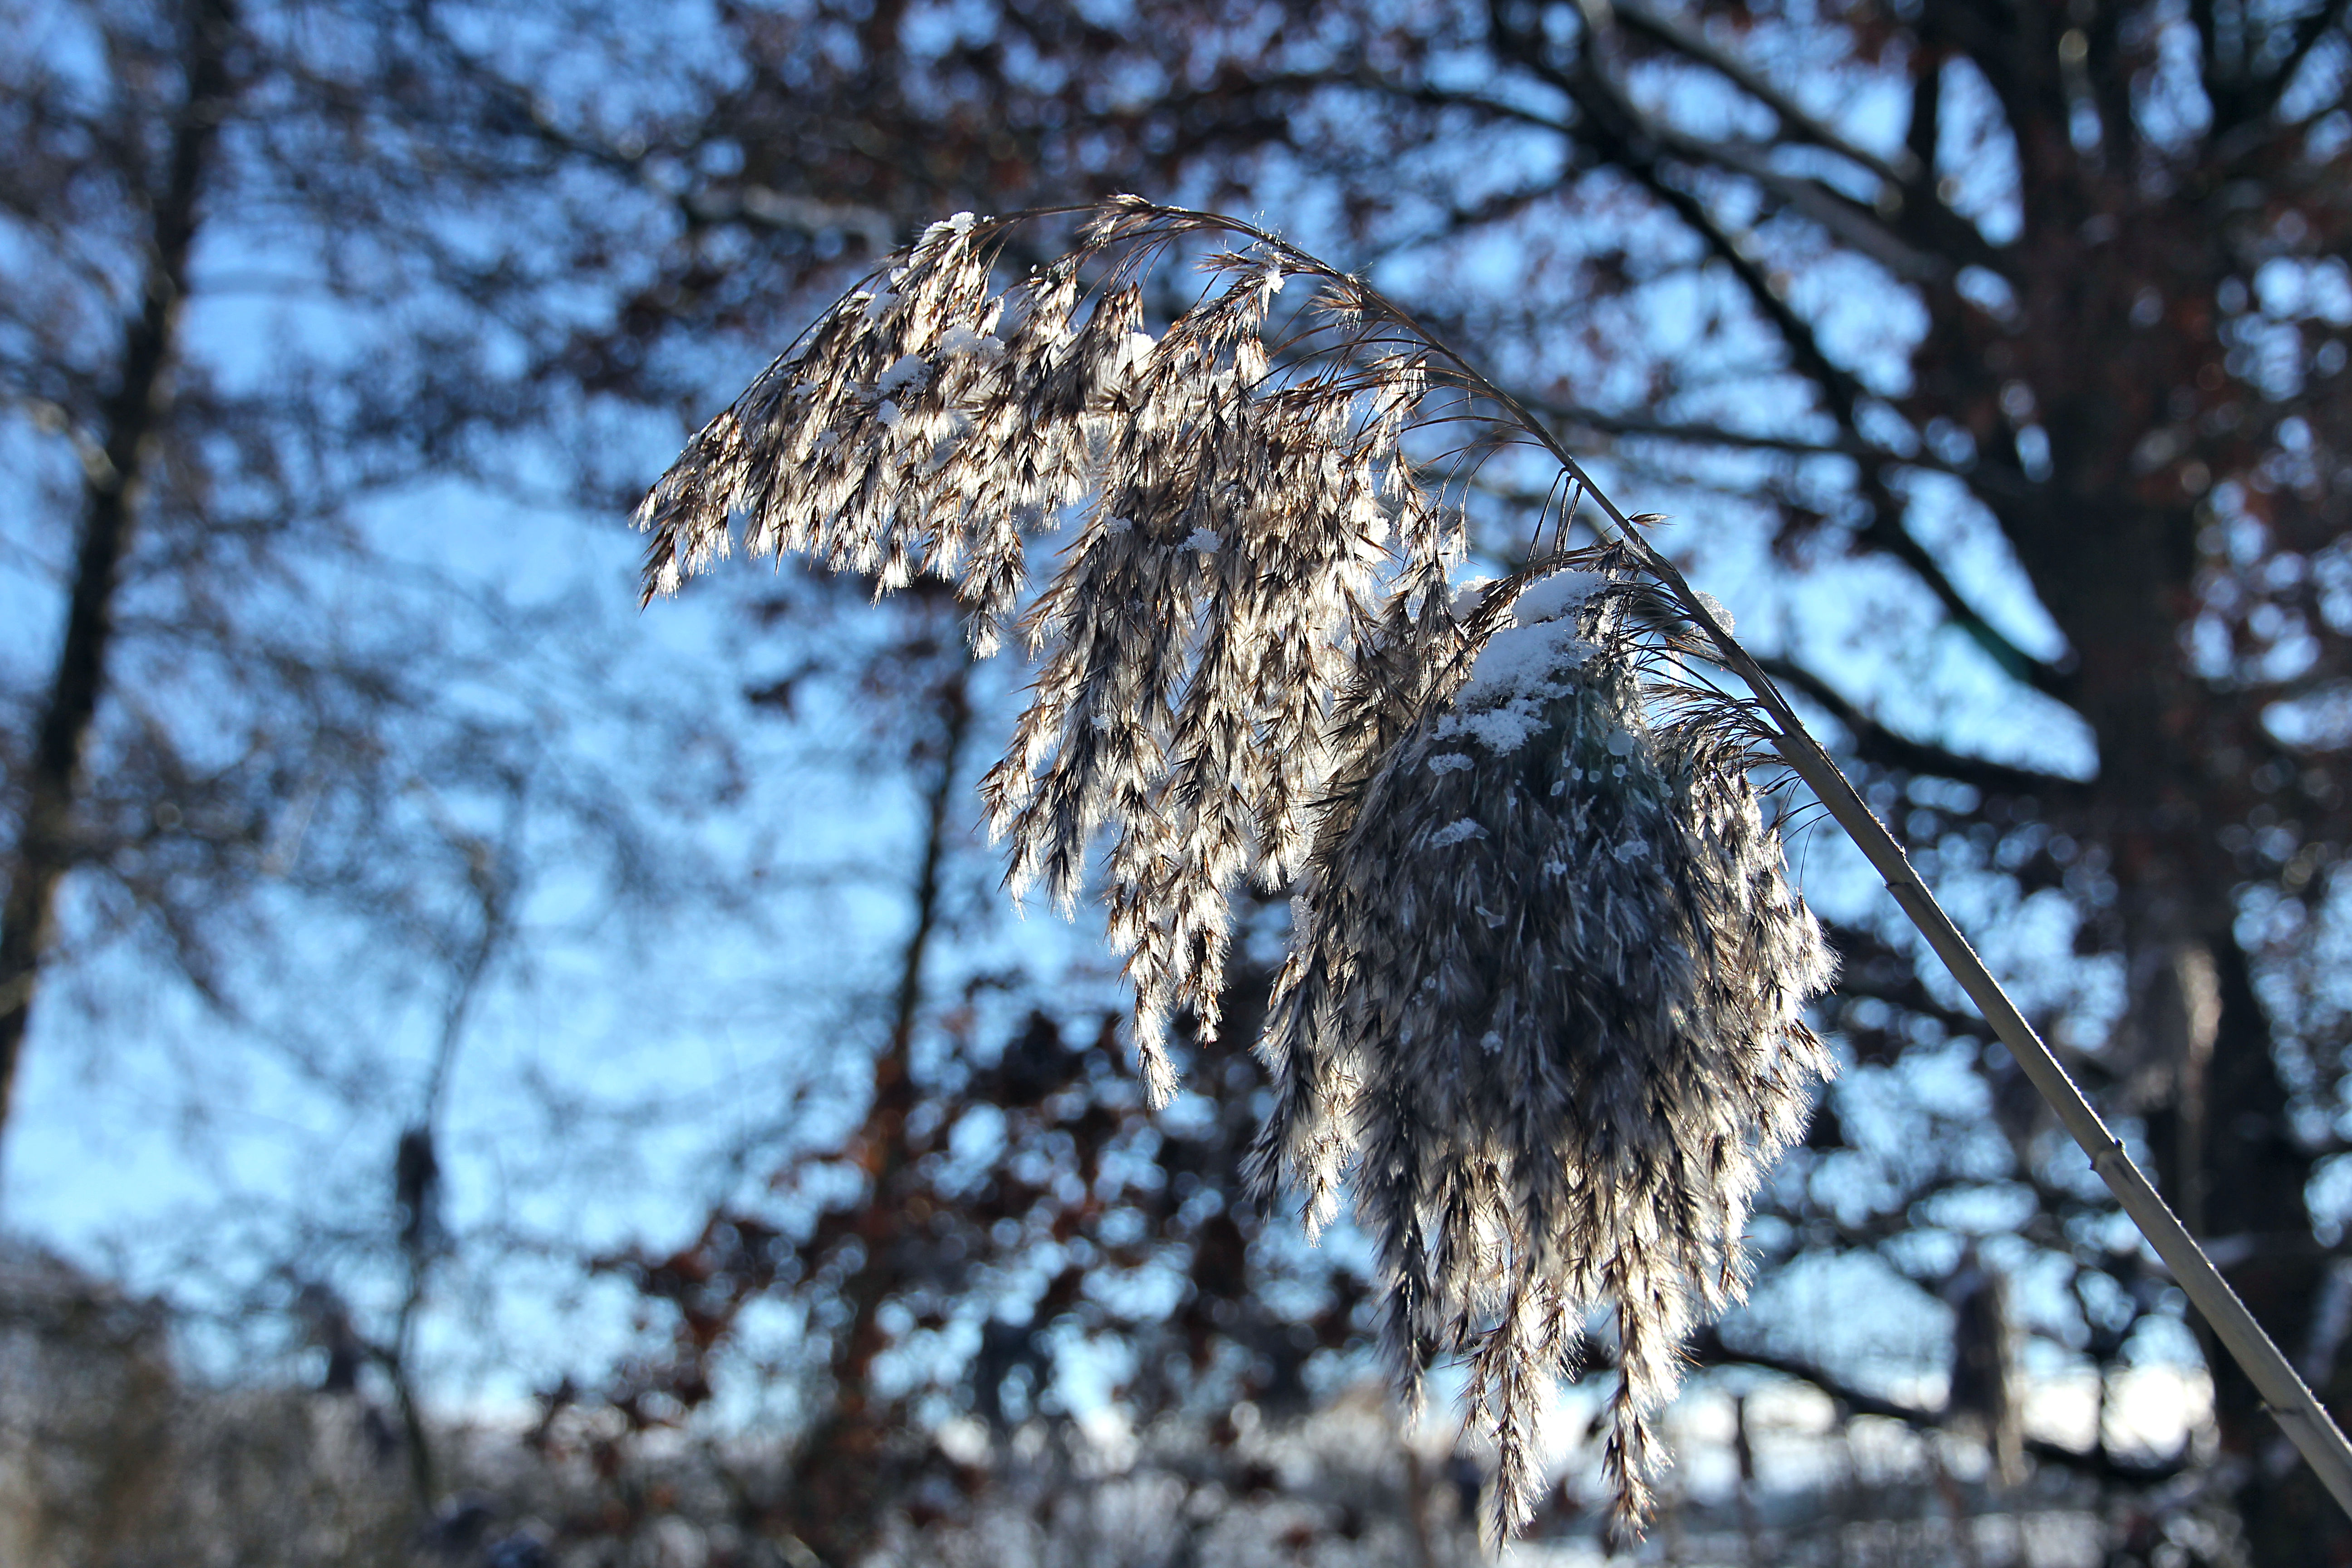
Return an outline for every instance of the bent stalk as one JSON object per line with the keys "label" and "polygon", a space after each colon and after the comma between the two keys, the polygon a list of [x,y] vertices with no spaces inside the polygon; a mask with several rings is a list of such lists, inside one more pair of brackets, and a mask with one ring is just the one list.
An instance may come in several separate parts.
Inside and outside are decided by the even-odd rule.
{"label": "bent stalk", "polygon": [[2347,1515],[2352,1515],[2352,1444],[2105,1123],[1914,870],[1906,853],[1793,710],[1778,687],[1680,573],[1526,406],[1391,304],[1395,320],[1452,362],[1465,381],[1496,402],[1581,486],[1607,520],[1596,529],[1629,548],[1707,637],[1722,665],[1748,685],[1771,721],[1770,738],[1777,751],[1881,876],[1891,896],[1976,1005],[2216,1335],[2254,1384],[2274,1420]]}
{"label": "bent stalk", "polygon": [[[2105,1122],[1915,871],[1906,855],[1751,656],[1727,631],[1670,560],[1655,550],[1601,491],[1591,489],[1617,537],[1631,546],[1711,641],[1724,665],[1748,684],[1772,721],[1774,746],[1881,876],[1890,894],[1968,994],[2199,1311],[2259,1391],[2272,1416],[2348,1516],[2352,1514],[2352,1447],[2340,1428]],[[1553,447],[1571,473],[1583,477],[1573,458]]]}

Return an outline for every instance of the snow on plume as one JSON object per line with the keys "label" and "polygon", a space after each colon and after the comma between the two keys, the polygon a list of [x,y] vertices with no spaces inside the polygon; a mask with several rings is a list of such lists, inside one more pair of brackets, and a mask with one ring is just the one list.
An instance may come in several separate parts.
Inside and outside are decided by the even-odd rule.
{"label": "snow on plume", "polygon": [[1478,654],[1468,677],[1455,697],[1456,710],[1442,721],[1436,732],[1440,738],[1469,737],[1498,755],[1516,751],[1542,729],[1544,705],[1561,695],[1597,649],[1579,633],[1576,612],[1605,584],[1599,574],[1563,571],[1523,589],[1508,606],[1512,623],[1494,633]]}
{"label": "snow on plume", "polygon": [[[640,508],[648,598],[740,548],[756,558],[802,553],[887,592],[927,574],[954,586],[976,656],[1019,640],[1037,668],[1008,749],[982,783],[992,832],[1008,845],[1007,881],[1073,907],[1092,866],[1136,996],[1132,1037],[1150,1098],[1172,1093],[1171,1025],[1214,1037],[1238,882],[1294,890],[1291,945],[1257,1045],[1273,1092],[1252,1171],[1261,1197],[1287,1187],[1318,1225],[1349,1190],[1381,1257],[1383,1341],[1406,1391],[1443,1355],[1469,1368],[1469,1418],[1498,1452],[1489,1529],[1522,1525],[1544,1482],[1537,1424],[1595,1308],[1612,1312],[1620,1373],[1607,1456],[1621,1526],[1638,1526],[1662,1458],[1651,1420],[1675,1385],[1680,1336],[1741,1292],[1740,1226],[1768,1160],[1796,1133],[1827,1058],[1801,1019],[1831,962],[1749,786],[1738,714],[1674,676],[1658,631],[1678,615],[1611,549],[1551,559],[1498,584],[1449,584],[1468,547],[1461,514],[1423,487],[1401,442],[1425,419],[1513,430],[1432,342],[1363,282],[1234,221],[1115,197],[1067,257],[1007,285],[994,272],[1010,219],[948,218],[838,304],[692,441]],[[1140,268],[1202,238],[1239,247],[1207,258],[1221,281],[1153,338],[1145,329]],[[1266,315],[1289,278],[1311,296],[1269,333]]]}

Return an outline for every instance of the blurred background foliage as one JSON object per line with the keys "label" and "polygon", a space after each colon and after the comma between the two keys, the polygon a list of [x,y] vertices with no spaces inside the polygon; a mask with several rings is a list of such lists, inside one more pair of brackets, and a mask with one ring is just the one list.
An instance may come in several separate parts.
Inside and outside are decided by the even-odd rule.
{"label": "blurred background foliage", "polygon": [[[1148,1115],[1125,1066],[1113,966],[1087,932],[1003,910],[971,795],[1021,678],[964,658],[950,605],[792,574],[723,579],[636,619],[625,511],[682,439],[881,253],[937,216],[1139,194],[1256,216],[1393,293],[1545,415],[1731,610],[2266,1324],[2339,1412],[2352,1393],[2343,752],[2352,742],[2347,19],[2342,0],[1158,0],[456,5],[436,0],[5,0],[0,6],[0,1087],[6,1112],[0,1308],[0,1558],[12,1563],[1466,1563],[1482,1460],[1367,1392],[1364,1252],[1234,1196],[1258,1069],[1231,1045],[1194,1051],[1177,1105]],[[1851,858],[1796,809],[1801,871],[1845,960],[1824,1024],[1848,1067],[1760,1206],[1757,1301],[1697,1343],[1668,1508],[1644,1554],[1696,1563],[2340,1563],[2352,1539],[2016,1073]],[[1597,1560],[1590,1400],[1562,1403],[1558,1497],[1519,1557]],[[1547,477],[1492,465],[1468,499],[1492,567],[1515,560]],[[1264,942],[1235,971],[1227,1038],[1245,1041],[1267,980]]]}

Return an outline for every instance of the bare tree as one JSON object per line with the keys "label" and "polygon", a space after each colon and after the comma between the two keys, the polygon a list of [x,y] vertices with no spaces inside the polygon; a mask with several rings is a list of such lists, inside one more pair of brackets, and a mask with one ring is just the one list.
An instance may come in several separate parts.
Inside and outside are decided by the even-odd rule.
{"label": "bare tree", "polygon": [[[340,1302],[329,1388],[388,1377],[419,1509],[438,1504],[418,1332],[456,1288],[441,1180],[453,1087],[483,1016],[552,948],[700,877],[690,846],[649,826],[656,814],[692,816],[728,763],[721,744],[670,744],[658,780],[615,779],[635,765],[574,744],[583,726],[623,717],[641,737],[698,729],[697,715],[646,705],[582,631],[582,584],[550,574],[523,593],[427,539],[464,486],[477,537],[530,498],[517,432],[534,365],[494,361],[520,338],[561,342],[572,319],[546,301],[552,261],[530,234],[553,154],[509,92],[472,82],[433,16],[402,6],[99,4],[10,7],[0,110],[16,149],[0,184],[7,286],[0,314],[0,413],[10,454],[0,803],[0,1122],[29,1044],[120,1084],[161,1060],[142,1139],[186,1132],[194,1166],[223,1156],[206,1129],[238,1113],[254,1080],[292,1085],[336,1131],[301,1156],[309,1178],[289,1192],[187,1197],[152,1254],[192,1304],[275,1307],[230,1328],[268,1365],[308,1301]],[[582,900],[557,925],[532,906],[551,868]],[[471,227],[497,203],[518,230],[502,258]]]}
{"label": "bare tree", "polygon": [[[455,214],[494,191],[521,203],[545,168],[536,137],[496,139],[509,102],[434,87],[436,36],[385,10],[298,12],[200,5],[39,9],[0,95],[16,144],[4,197],[12,276],[0,374],[21,450],[9,562],[27,631],[55,629],[43,668],[6,670],[23,741],[6,751],[5,906],[0,934],[0,1097],[14,1081],[46,976],[72,982],[56,999],[101,1005],[131,971],[173,976],[233,1031],[272,1046],[306,1076],[347,1086],[382,1068],[278,966],[321,959],[397,1009],[427,965],[450,997],[445,1057],[541,851],[601,865],[613,891],[648,889],[646,840],[629,809],[556,738],[563,719],[486,698],[501,689],[566,689],[565,702],[620,703],[619,688],[561,661],[550,632],[570,610],[528,605],[475,574],[402,552],[378,521],[422,482],[512,478],[492,459],[515,415],[512,393],[480,374],[480,323],[536,288],[450,243]],[[336,321],[325,345],[305,345],[279,310],[300,307]],[[362,155],[369,140],[415,149],[440,137],[446,156]],[[392,360],[370,338],[414,347]]]}
{"label": "bare tree", "polygon": [[[140,147],[142,166],[121,171],[147,229],[136,249],[136,274],[92,432],[84,426],[79,537],[71,574],[64,637],[40,707],[35,742],[21,775],[18,821],[7,859],[7,900],[0,914],[0,1125],[4,1125],[45,951],[50,945],[58,886],[76,858],[71,816],[111,648],[118,590],[133,514],[149,485],[160,424],[169,418],[176,340],[204,191],[228,95],[232,16],[226,6],[188,6],[150,58],[124,61],[152,80],[177,66],[176,101],[163,121],[167,138],[162,150]],[[20,218],[31,217],[61,194],[70,176],[38,156],[20,163],[10,205]],[[15,99],[26,141],[45,152],[41,112],[59,92],[57,84],[42,84]],[[70,416],[51,403],[60,426]]]}

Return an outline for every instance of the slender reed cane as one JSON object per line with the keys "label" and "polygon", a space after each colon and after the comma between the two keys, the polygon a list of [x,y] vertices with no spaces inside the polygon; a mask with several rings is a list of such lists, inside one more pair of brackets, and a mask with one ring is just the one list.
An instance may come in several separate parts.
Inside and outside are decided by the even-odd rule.
{"label": "slender reed cane", "polygon": [[[1747,683],[1771,720],[1773,745],[1880,875],[1899,908],[1923,935],[2007,1047],[2227,1350],[2253,1383],[2272,1416],[2346,1512],[2352,1515],[2352,1444],[2087,1100],[1913,868],[1905,851],[1858,795],[1850,780],[1802,724],[1769,676],[1723,626],[1670,560],[1654,549],[1603,492],[1591,487],[1615,538],[1630,546],[1711,641],[1723,665]],[[1584,477],[1572,458],[1554,448],[1571,472]]]}
{"label": "slender reed cane", "polygon": [[1746,683],[1770,719],[1773,746],[1877,871],[1899,908],[1929,943],[2089,1159],[2094,1168],[2260,1394],[2269,1413],[2347,1515],[2352,1515],[2352,1444],[2030,1024],[1913,868],[1906,853],[1821,744],[1811,735],[1771,679],[1736,639],[1670,559],[1656,549],[1548,428],[1519,402],[1384,299],[1401,324],[1446,356],[1467,383],[1497,403],[1580,483],[1606,517],[1601,531],[1631,550],[1710,640],[1722,665]]}
{"label": "slender reed cane", "polygon": [[1736,639],[1670,559],[1657,550],[1549,429],[1518,401],[1386,298],[1366,288],[1360,296],[1453,363],[1463,383],[1493,400],[1553,457],[1600,508],[1606,521],[1598,530],[1629,549],[1711,642],[1723,667],[1744,680],[1770,719],[1773,746],[1878,872],[1893,898],[1969,995],[2228,1351],[2254,1384],[2270,1414],[2347,1515],[2352,1515],[2352,1444],[2126,1151],[1917,875],[1903,848],[1861,798],[1852,783],[1802,723],[1771,679]]}

